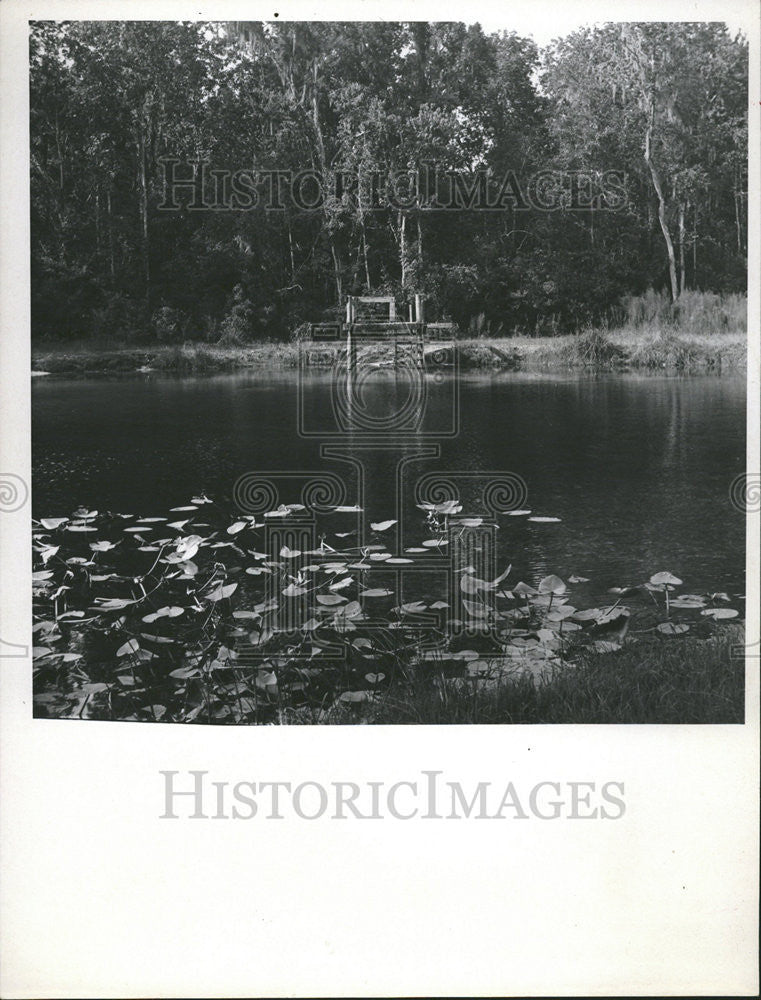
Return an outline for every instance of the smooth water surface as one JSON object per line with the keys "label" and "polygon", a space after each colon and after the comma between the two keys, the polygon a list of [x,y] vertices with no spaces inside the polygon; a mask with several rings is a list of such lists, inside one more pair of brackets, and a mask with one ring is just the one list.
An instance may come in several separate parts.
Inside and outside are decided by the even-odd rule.
{"label": "smooth water surface", "polygon": [[[508,373],[462,377],[459,381],[459,434],[437,438],[437,431],[450,429],[455,381],[449,376],[428,382],[425,419],[418,430],[407,428],[404,442],[389,441],[386,449],[361,450],[361,435],[344,435],[338,447],[363,458],[367,472],[365,507],[368,521],[397,517],[394,470],[398,459],[425,445],[440,447],[440,456],[412,464],[412,478],[434,470],[487,474],[499,471],[517,474],[527,483],[527,506],[536,514],[562,518],[560,523],[533,523],[522,517],[499,516],[499,568],[512,561],[511,583],[521,578],[533,583],[548,572],[589,577],[591,590],[636,583],[663,569],[682,577],[687,591],[744,591],[744,518],[729,502],[730,483],[745,467],[745,383],[736,377],[552,376]],[[348,479],[350,503],[357,499],[352,465],[320,456],[321,439],[298,435],[297,375],[271,372],[183,378],[146,375],[107,379],[36,379],[33,388],[33,501],[35,517],[69,514],[76,506],[158,516],[202,491],[213,497],[232,496],[234,482],[245,472],[329,470]],[[307,375],[303,383],[303,429],[318,432],[331,425],[333,382],[329,375]],[[369,414],[400,409],[409,388],[388,371],[364,387]],[[417,545],[429,535],[410,495],[402,500],[407,519],[403,545]],[[465,513],[479,514],[479,489],[463,486]],[[299,497],[280,496],[281,502],[297,502]]]}

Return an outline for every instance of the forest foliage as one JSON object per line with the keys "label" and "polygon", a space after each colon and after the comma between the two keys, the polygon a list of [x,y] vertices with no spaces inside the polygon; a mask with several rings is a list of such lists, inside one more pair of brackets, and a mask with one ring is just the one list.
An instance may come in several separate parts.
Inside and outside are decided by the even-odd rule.
{"label": "forest foliage", "polygon": [[[114,336],[125,342],[202,340],[232,344],[287,337],[303,323],[336,317],[346,293],[393,293],[402,305],[416,290],[426,294],[429,318],[525,334],[567,332],[625,311],[627,298],[655,288],[677,301],[683,291],[744,292],[746,283],[747,159],[747,43],[720,24],[608,24],[575,32],[542,50],[530,39],[457,23],[43,22],[30,26],[32,335],[63,340]],[[216,192],[205,211],[193,210],[187,188],[176,211],[167,210],[167,169],[184,178],[193,164],[203,163],[209,185],[239,172],[308,171],[325,196],[312,208],[289,196],[278,209]],[[453,208],[435,208],[429,187],[432,169],[462,198]],[[373,178],[406,177],[404,198],[372,200]],[[506,195],[498,211],[485,211],[472,201],[482,182]]]}

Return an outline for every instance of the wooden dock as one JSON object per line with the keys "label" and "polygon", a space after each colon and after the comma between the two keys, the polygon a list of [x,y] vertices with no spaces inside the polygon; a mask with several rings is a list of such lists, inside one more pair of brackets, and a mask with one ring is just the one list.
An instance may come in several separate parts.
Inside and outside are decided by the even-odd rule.
{"label": "wooden dock", "polygon": [[393,345],[393,365],[398,367],[401,351],[408,359],[411,352],[421,366],[425,366],[425,344],[445,330],[450,333],[450,341],[456,329],[454,324],[437,322],[429,324],[425,321],[424,297],[416,293],[409,304],[407,317],[400,316],[394,296],[347,296],[343,321],[334,323],[310,324],[311,338],[324,341],[328,338],[333,345],[344,344],[349,373],[356,371],[359,348],[387,344]]}

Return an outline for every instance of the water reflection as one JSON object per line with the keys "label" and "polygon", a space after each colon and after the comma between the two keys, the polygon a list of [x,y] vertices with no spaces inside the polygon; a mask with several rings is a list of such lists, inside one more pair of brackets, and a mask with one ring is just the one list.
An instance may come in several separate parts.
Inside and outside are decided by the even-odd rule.
{"label": "water reflection", "polygon": [[[246,471],[331,469],[357,483],[345,459],[364,458],[367,515],[374,520],[395,516],[395,467],[401,456],[409,457],[411,472],[420,476],[434,469],[481,473],[499,470],[520,474],[528,485],[528,505],[535,513],[561,517],[561,524],[537,524],[522,518],[500,517],[499,559],[513,562],[517,575],[532,580],[549,572],[590,576],[596,589],[638,581],[663,568],[678,574],[690,589],[742,590],[744,570],[744,521],[728,502],[729,483],[745,468],[745,384],[733,377],[541,376],[520,374],[465,376],[460,379],[459,435],[437,439],[435,432],[452,424],[452,380],[430,380],[424,424],[382,450],[365,448],[358,432],[343,437],[344,460],[321,457],[322,438],[299,434],[296,381],[293,373],[242,374],[199,378],[133,377],[114,380],[36,380],[33,389],[34,509],[36,516],[64,514],[77,505],[155,515],[201,491],[230,496],[235,480]],[[333,419],[330,375],[314,375],[304,385],[301,429],[319,428]],[[410,387],[386,374],[366,384],[364,403],[375,414],[401,407]],[[426,535],[412,497],[405,498],[405,521],[420,527],[404,544],[416,544]],[[437,443],[440,457],[413,458],[418,449]],[[466,507],[477,498],[465,495]]]}

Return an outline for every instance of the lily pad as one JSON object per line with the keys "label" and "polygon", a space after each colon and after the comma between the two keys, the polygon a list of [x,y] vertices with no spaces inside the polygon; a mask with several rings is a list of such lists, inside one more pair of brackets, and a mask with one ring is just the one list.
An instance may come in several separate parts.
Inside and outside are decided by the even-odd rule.
{"label": "lily pad", "polygon": [[663,571],[655,574],[651,576],[649,582],[655,586],[678,586],[682,584],[682,580],[670,573],[671,572]]}
{"label": "lily pad", "polygon": [[671,622],[664,622],[657,625],[657,630],[663,634],[668,635],[676,635],[683,634],[689,630],[690,626],[686,624],[675,623]]}
{"label": "lily pad", "polygon": [[230,597],[237,588],[238,584],[233,582],[232,584],[220,586],[214,589],[211,593],[204,595],[206,600],[214,602]]}
{"label": "lily pad", "polygon": [[131,638],[116,651],[116,656],[120,657],[134,653],[138,651],[140,647],[136,638]]}
{"label": "lily pad", "polygon": [[56,518],[43,518],[40,522],[43,527],[48,530],[55,530],[62,525],[68,522],[69,518],[65,517],[60,517]]}
{"label": "lily pad", "polygon": [[317,594],[316,597],[317,602],[325,606],[333,606],[345,603],[347,599],[339,594],[333,593],[328,594]]}

